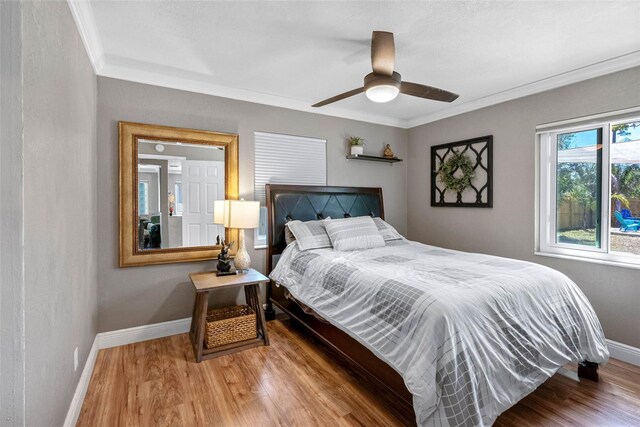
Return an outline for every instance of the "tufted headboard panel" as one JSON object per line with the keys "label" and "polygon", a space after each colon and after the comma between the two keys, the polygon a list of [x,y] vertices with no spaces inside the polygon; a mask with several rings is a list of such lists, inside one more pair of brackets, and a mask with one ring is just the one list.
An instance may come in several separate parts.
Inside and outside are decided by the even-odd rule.
{"label": "tufted headboard panel", "polygon": [[282,253],[286,245],[284,234],[284,227],[287,221],[293,220],[308,221],[330,217],[334,219],[347,217],[366,216],[377,216],[384,219],[384,208],[381,188],[354,187],[312,186],[267,184],[266,189],[268,216],[268,246],[267,269],[270,273],[273,265],[273,256]]}

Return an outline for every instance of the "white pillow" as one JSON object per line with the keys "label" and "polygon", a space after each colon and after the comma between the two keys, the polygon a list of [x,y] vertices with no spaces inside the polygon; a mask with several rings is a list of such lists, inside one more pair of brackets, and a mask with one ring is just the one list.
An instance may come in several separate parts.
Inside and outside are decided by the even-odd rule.
{"label": "white pillow", "polygon": [[289,221],[286,224],[298,243],[299,250],[306,250],[331,247],[332,245],[324,225],[330,220],[326,219],[324,220],[317,220],[304,222],[297,220]]}
{"label": "white pillow", "polygon": [[399,234],[395,228],[380,218],[375,216],[373,219],[377,227],[385,241],[396,240],[402,239],[404,237]]}
{"label": "white pillow", "polygon": [[335,250],[342,251],[346,251],[368,249],[385,246],[385,241],[371,217],[364,216],[362,217],[357,217],[331,220],[326,222],[325,227]]}

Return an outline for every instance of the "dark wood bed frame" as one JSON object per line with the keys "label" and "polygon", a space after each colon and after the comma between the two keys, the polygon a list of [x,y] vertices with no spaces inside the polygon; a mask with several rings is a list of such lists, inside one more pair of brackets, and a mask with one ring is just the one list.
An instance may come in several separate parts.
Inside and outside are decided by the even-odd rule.
{"label": "dark wood bed frame", "polygon": [[[286,246],[284,234],[284,224],[290,220],[306,221],[330,217],[335,218],[370,215],[384,218],[384,208],[381,188],[358,187],[308,186],[266,184],[266,199],[268,211],[268,238],[267,271],[271,272],[274,265],[274,258],[280,255]],[[413,414],[412,395],[407,389],[401,376],[393,369],[361,344],[339,329],[304,312],[300,306],[290,299],[285,297],[284,288],[271,281],[267,288],[267,321],[276,318],[273,304],[343,357],[353,368],[383,390],[394,403],[394,411],[406,418],[407,413]],[[578,376],[598,382],[598,364],[585,361],[578,365]]]}

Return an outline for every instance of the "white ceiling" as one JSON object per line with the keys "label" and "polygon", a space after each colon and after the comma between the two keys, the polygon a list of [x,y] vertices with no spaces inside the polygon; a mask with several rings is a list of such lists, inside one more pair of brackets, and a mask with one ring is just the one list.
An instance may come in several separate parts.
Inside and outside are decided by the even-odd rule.
{"label": "white ceiling", "polygon": [[[92,1],[88,2],[69,0],[73,14],[97,73],[101,75],[307,111],[386,124],[405,128],[593,77],[640,65],[640,1],[589,2],[524,1],[420,2],[292,2]],[[384,104],[371,103],[363,94],[319,109],[310,108],[311,104],[362,85],[363,76],[371,71],[369,44],[372,30],[393,31],[396,43],[396,69],[404,80],[435,86],[461,94],[452,105],[400,95],[395,101]]]}

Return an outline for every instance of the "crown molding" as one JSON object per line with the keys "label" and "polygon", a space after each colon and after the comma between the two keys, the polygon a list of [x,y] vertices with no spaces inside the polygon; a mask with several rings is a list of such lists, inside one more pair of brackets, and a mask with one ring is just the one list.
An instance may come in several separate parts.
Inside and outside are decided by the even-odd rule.
{"label": "crown molding", "polygon": [[219,85],[210,82],[208,76],[198,74],[128,59],[106,55],[104,64],[99,75],[101,76],[199,93],[237,100],[329,116],[360,121],[406,129],[407,120],[349,110],[334,106],[320,109],[311,107],[310,103],[285,97],[237,88]]}
{"label": "crown molding", "polygon": [[381,115],[365,113],[342,108],[334,105],[320,109],[311,107],[308,102],[244,89],[222,86],[211,82],[210,76],[109,55],[105,55],[89,0],[67,0],[76,24],[96,74],[101,76],[199,93],[277,107],[407,129],[497,104],[638,66],[640,66],[640,51],[634,52],[553,76],[480,98],[448,106],[440,111],[406,120]]}
{"label": "crown molding", "polygon": [[447,108],[441,111],[407,120],[407,128],[411,128],[493,105],[542,92],[627,69],[640,66],[640,50],[631,53],[600,62],[517,87]]}
{"label": "crown molding", "polygon": [[89,0],[67,0],[68,4],[87,53],[96,75],[99,75],[105,63],[103,47],[99,35],[91,6]]}
{"label": "crown molding", "polygon": [[98,74],[102,76],[171,88],[278,107],[401,128],[408,129],[439,120],[516,99],[631,68],[640,66],[640,51],[635,52],[574,70],[511,89],[457,105],[453,105],[438,112],[408,120],[357,112],[334,106],[321,109],[313,108],[303,101],[247,90],[217,85],[207,81],[208,77],[161,67],[117,57],[102,56],[105,60]]}

